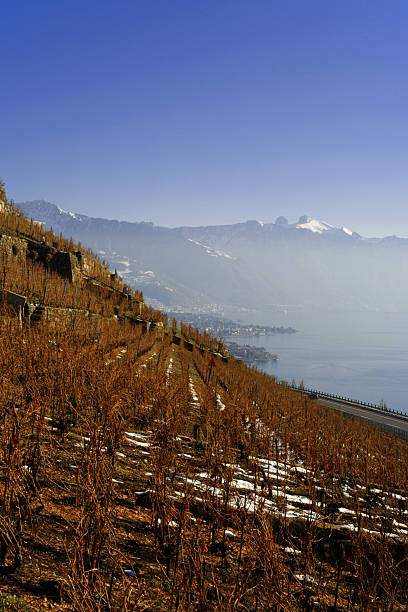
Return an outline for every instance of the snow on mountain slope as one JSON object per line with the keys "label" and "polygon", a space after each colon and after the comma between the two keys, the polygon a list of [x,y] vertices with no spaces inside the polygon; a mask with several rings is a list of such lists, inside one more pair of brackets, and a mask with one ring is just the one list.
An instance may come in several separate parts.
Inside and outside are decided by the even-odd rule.
{"label": "snow on mountain slope", "polygon": [[227,259],[236,259],[236,258],[224,252],[225,251],[215,249],[209,246],[203,244],[198,241],[188,238],[188,241],[197,245],[205,249],[206,253],[207,253],[211,256],[216,257],[224,257]]}
{"label": "snow on mountain slope", "polygon": [[353,232],[345,226],[338,228],[326,222],[314,219],[306,215],[300,217],[298,222],[289,226],[296,229],[302,229],[311,231],[313,233],[322,234],[325,232],[342,232],[349,236],[353,236]]}
{"label": "snow on mountain slope", "polygon": [[312,232],[321,234],[325,231],[328,231],[336,229],[335,227],[327,223],[317,220],[312,219],[312,218],[305,215],[300,218],[297,224],[295,224],[295,228],[300,229],[304,229],[308,230]]}

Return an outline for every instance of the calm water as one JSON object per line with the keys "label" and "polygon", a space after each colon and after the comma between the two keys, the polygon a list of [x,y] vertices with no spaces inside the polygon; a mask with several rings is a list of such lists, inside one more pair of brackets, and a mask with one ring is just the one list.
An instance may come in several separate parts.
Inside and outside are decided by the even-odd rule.
{"label": "calm water", "polygon": [[331,393],[375,403],[384,400],[390,408],[408,413],[408,315],[391,313],[349,313],[345,314],[333,313],[317,313],[311,314],[289,313],[285,316],[278,313],[265,312],[257,315],[246,315],[245,319],[257,323],[293,326],[299,330],[297,334],[252,338],[231,339],[237,342],[263,346],[269,351],[279,355],[280,361],[257,365],[259,368],[281,380],[294,381],[298,384],[302,379],[306,387],[314,388]]}

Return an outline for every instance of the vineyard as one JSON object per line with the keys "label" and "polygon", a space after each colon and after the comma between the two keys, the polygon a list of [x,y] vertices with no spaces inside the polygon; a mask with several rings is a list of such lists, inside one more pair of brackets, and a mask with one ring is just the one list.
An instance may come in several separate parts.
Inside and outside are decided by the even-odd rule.
{"label": "vineyard", "polygon": [[[131,291],[88,251],[89,266],[78,282],[68,281],[44,259],[0,252],[0,278],[2,295],[13,291],[36,303],[83,313],[50,320],[30,321],[2,297],[0,319],[0,610],[150,611],[261,611],[332,610],[396,611],[407,609],[408,531],[408,461],[407,442],[359,420],[351,420],[230,357],[220,341],[185,325],[168,327],[166,315],[145,306],[142,295]],[[0,234],[21,238],[23,234],[63,252],[84,252],[80,245],[47,233],[10,207],[0,213]]]}

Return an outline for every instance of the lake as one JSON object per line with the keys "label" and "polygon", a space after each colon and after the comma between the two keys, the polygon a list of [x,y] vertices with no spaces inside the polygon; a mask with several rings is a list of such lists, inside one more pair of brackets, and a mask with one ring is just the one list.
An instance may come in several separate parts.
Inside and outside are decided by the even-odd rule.
{"label": "lake", "polygon": [[303,380],[305,386],[330,393],[377,404],[383,399],[390,408],[408,413],[408,316],[403,313],[382,313],[364,312],[332,313],[270,312],[241,314],[241,319],[267,325],[293,326],[300,331],[295,334],[240,338],[230,338],[235,342],[265,347],[269,352],[278,354],[280,358],[277,362],[258,363],[257,367],[281,380],[299,383]]}

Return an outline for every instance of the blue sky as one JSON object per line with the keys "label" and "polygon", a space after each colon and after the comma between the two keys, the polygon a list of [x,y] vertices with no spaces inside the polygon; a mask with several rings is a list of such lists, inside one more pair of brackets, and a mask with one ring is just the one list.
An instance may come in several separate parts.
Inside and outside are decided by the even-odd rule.
{"label": "blue sky", "polygon": [[305,213],[337,225],[346,225],[364,235],[408,234],[408,3],[404,0],[303,0],[261,1],[221,0],[181,1],[5,0],[1,12],[2,25],[0,123],[1,132],[0,175],[15,201],[44,198],[67,209],[91,215],[132,220],[148,220],[170,226],[229,223],[256,218],[269,223],[281,214],[293,221]]}

